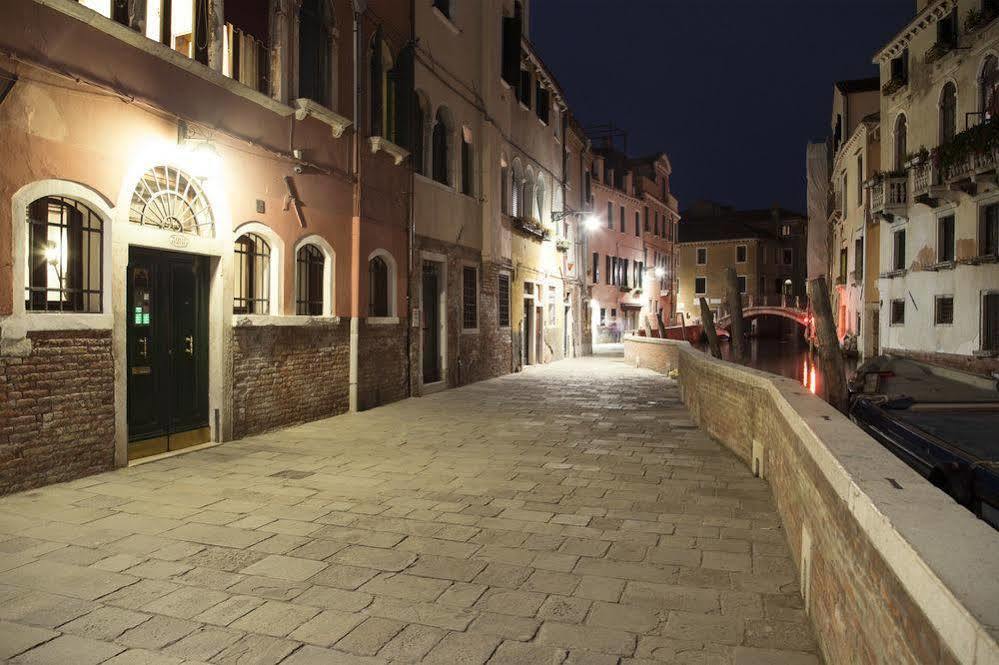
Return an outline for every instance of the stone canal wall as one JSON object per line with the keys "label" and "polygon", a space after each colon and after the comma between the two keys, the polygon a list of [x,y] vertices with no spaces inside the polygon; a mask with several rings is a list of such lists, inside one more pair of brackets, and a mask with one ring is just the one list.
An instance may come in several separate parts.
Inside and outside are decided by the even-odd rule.
{"label": "stone canal wall", "polygon": [[635,367],[651,369],[665,374],[678,366],[679,348],[691,346],[687,341],[647,337],[632,335],[625,338],[623,344],[626,363]]}
{"label": "stone canal wall", "polygon": [[[695,421],[769,482],[800,577],[802,595],[827,663],[948,664],[982,665],[999,663],[996,627],[999,619],[999,534],[931,485],[847,419],[793,380],[725,362],[692,348],[679,347],[674,366],[679,369],[682,396]],[[626,355],[648,358],[655,355],[631,339],[625,341]],[[664,346],[668,340],[642,340]]]}
{"label": "stone canal wall", "polygon": [[29,332],[21,354],[0,354],[0,495],[78,478],[114,468],[114,374],[110,330],[98,331]]}

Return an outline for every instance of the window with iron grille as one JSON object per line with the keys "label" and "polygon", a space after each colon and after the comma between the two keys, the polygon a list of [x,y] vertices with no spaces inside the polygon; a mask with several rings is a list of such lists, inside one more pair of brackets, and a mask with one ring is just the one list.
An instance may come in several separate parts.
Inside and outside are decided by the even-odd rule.
{"label": "window with iron grille", "polygon": [[905,318],[905,301],[901,299],[891,300],[890,307],[890,325],[903,325]]}
{"label": "window with iron grille", "polygon": [[321,316],[324,312],[324,299],[323,278],[325,258],[319,248],[311,244],[303,245],[298,251],[296,258],[296,313],[300,315]]}
{"label": "window with iron grille", "polygon": [[478,327],[477,310],[477,268],[470,266],[464,266],[462,274],[463,276],[463,290],[462,294],[463,310],[463,329],[475,329]]}
{"label": "window with iron grille", "polygon": [[368,308],[370,317],[390,317],[389,276],[388,263],[380,256],[375,256],[369,262],[369,301]]}
{"label": "window with iron grille", "polygon": [[271,250],[267,242],[258,234],[248,233],[237,238],[234,247],[234,300],[233,313],[238,314],[268,314],[270,310],[270,270]]}
{"label": "window with iron grille", "polygon": [[27,215],[25,282],[25,307],[27,311],[51,312],[56,311],[88,313],[102,312],[103,236],[103,222],[97,214],[82,203],[69,198],[53,196],[39,199],[28,206]]}
{"label": "window with iron grille", "polygon": [[935,299],[935,324],[940,325],[953,324],[954,307],[953,296],[937,296]]}
{"label": "window with iron grille", "polygon": [[498,276],[498,323],[499,327],[510,327],[510,276],[506,273],[500,273]]}

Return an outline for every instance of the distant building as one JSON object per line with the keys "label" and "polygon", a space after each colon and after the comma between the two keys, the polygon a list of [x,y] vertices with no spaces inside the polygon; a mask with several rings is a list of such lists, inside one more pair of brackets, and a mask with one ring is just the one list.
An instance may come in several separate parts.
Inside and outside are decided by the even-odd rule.
{"label": "distant building", "polygon": [[598,223],[588,234],[589,254],[587,268],[590,284],[591,323],[594,342],[616,341],[624,333],[645,327],[646,323],[657,329],[660,316],[664,322],[672,317],[673,306],[675,257],[674,248],[675,229],[679,219],[677,202],[670,192],[671,165],[665,152],[642,158],[630,158],[622,151],[608,145],[593,147],[592,182],[594,215]]}
{"label": "distant building", "polygon": [[999,76],[999,6],[980,0],[919,0],[915,17],[875,55],[874,62],[880,66],[880,113],[884,136],[880,146],[882,169],[888,172],[871,188],[872,213],[880,220],[880,340],[884,351],[982,373],[999,370],[999,189],[996,184],[999,155],[991,139],[997,127]]}
{"label": "distant building", "polygon": [[775,206],[769,209],[739,211],[716,203],[700,201],[681,214],[683,220],[679,226],[677,310],[689,321],[700,321],[700,298],[704,297],[715,313],[724,301],[726,290],[724,272],[729,267],[735,268],[744,294],[758,302],[766,298],[776,303],[782,295],[805,297],[806,259],[805,255],[807,219],[802,214]]}
{"label": "distant building", "polygon": [[877,78],[839,81],[834,87],[831,142],[833,149],[829,190],[832,194],[828,220],[828,263],[827,278],[830,285],[831,305],[839,339],[844,348],[858,351],[864,358],[878,354],[879,303],[877,287],[879,230],[877,220],[870,215],[868,181],[878,180],[881,161],[880,156],[879,82]]}

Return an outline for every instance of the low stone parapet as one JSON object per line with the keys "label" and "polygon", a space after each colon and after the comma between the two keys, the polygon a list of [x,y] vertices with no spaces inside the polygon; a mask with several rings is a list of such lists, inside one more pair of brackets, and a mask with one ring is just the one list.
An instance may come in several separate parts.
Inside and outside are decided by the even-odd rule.
{"label": "low stone parapet", "polygon": [[700,427],[727,447],[769,483],[799,575],[801,592],[826,663],[934,663],[984,665],[999,664],[999,534],[936,488],[829,405],[808,392],[797,381],[718,360],[687,345],[660,340],[625,340],[626,353],[641,366],[656,369],[678,367],[683,400]]}
{"label": "low stone parapet", "polygon": [[636,335],[629,335],[624,338],[623,343],[625,362],[636,367],[651,369],[666,374],[678,367],[678,356],[680,347],[692,348],[687,341],[640,336]]}

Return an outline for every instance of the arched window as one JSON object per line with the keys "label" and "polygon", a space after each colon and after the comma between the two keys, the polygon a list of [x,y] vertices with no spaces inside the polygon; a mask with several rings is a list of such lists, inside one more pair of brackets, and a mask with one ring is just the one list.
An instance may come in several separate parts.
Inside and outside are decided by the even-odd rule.
{"label": "arched window", "polygon": [[333,33],[333,15],[328,0],[302,0],[298,16],[299,38],[298,51],[299,59],[298,96],[309,99],[328,107],[332,107]]}
{"label": "arched window", "polygon": [[956,87],[953,82],[948,82],[944,87],[941,95],[940,106],[940,143],[946,143],[953,139],[957,131],[957,94]]}
{"label": "arched window", "polygon": [[506,214],[510,214],[510,187],[511,171],[505,160],[501,158],[500,183],[500,191],[501,213]]}
{"label": "arched window", "polygon": [[521,187],[521,216],[528,218],[532,218],[534,213],[534,190],[533,173],[529,166],[526,177],[523,180]]}
{"label": "arched window", "polygon": [[48,196],[32,202],[27,209],[27,226],[25,254],[25,310],[30,311],[55,311],[97,313],[102,311],[103,238],[103,222],[96,212],[76,200],[59,196]]}
{"label": "arched window", "polygon": [[214,220],[210,206],[198,180],[173,166],[158,165],[144,172],[130,199],[129,221],[136,224],[153,227],[175,233],[214,237]]}
{"label": "arched window", "polygon": [[511,217],[518,218],[524,216],[523,207],[523,194],[522,189],[524,180],[522,167],[519,159],[515,159],[513,163],[511,189]]}
{"label": "arched window", "polygon": [[984,114],[984,119],[989,120],[993,118],[999,110],[999,97],[996,93],[999,88],[999,59],[994,55],[989,55],[984,61],[979,81],[980,91],[980,111]]}
{"label": "arched window", "polygon": [[450,184],[449,171],[449,137],[450,129],[446,112],[443,108],[438,110],[432,134],[432,161],[433,179],[443,184]]}
{"label": "arched window", "polygon": [[319,316],[324,314],[324,275],[325,257],[318,247],[312,244],[304,244],[298,251],[296,255],[296,314],[301,315]]}
{"label": "arched window", "polygon": [[463,126],[461,133],[461,157],[462,193],[468,195],[472,195],[473,191],[473,173],[472,150],[472,137],[471,132],[468,128]]}
{"label": "arched window", "polygon": [[396,88],[394,76],[390,74],[395,64],[389,47],[381,37],[382,33],[380,26],[372,39],[369,58],[370,74],[370,109],[371,135],[383,137],[393,142],[398,142],[396,122]]}
{"label": "arched window", "polygon": [[270,314],[271,252],[270,245],[260,236],[255,233],[247,233],[240,236],[234,243],[234,301],[233,310],[234,314]]}
{"label": "arched window", "polygon": [[543,176],[539,173],[538,175],[533,203],[534,207],[534,212],[532,216],[539,221],[543,221],[545,198],[545,185]]}
{"label": "arched window", "polygon": [[907,120],[905,115],[900,115],[897,120],[895,130],[895,167],[897,171],[902,171],[907,158]]}
{"label": "arched window", "polygon": [[425,150],[425,138],[427,115],[425,101],[418,92],[414,92],[413,106],[413,129],[412,162],[416,172],[422,175],[426,175]]}
{"label": "arched window", "polygon": [[390,316],[390,303],[389,270],[388,265],[382,256],[375,256],[369,260],[369,317],[385,317]]}

